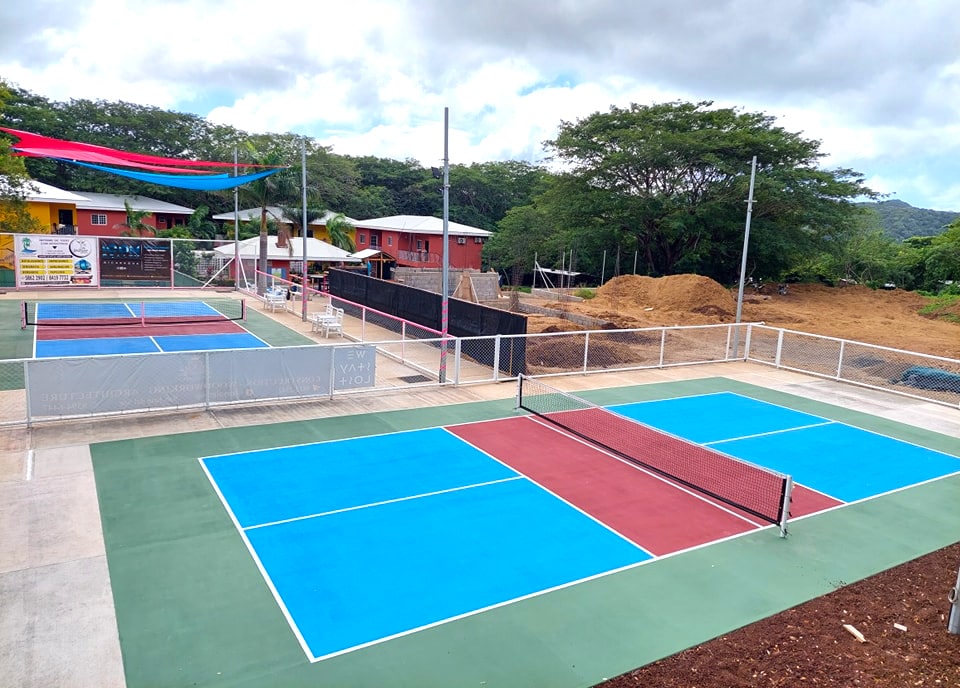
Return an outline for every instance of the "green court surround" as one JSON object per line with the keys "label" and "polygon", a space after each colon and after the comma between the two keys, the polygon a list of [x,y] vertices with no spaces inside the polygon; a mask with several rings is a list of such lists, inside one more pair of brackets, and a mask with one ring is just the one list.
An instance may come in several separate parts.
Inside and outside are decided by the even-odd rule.
{"label": "green court surround", "polygon": [[[492,419],[515,414],[511,400],[505,400],[91,444],[91,450],[128,686],[411,686],[518,686],[585,687],[699,643],[957,541],[960,475],[792,522],[787,540],[768,529],[665,558],[623,572],[479,614],[318,663],[309,663],[197,461],[200,456]],[[600,390],[580,395],[602,405],[728,390],[823,416],[960,456],[958,440],[850,410],[720,378]]]}

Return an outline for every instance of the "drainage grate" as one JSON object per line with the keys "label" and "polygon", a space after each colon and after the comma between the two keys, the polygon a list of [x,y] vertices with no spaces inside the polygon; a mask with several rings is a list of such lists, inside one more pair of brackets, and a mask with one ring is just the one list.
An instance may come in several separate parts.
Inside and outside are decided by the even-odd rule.
{"label": "drainage grate", "polygon": [[430,382],[432,378],[422,375],[412,375],[410,376],[400,376],[399,379],[405,382],[410,383]]}

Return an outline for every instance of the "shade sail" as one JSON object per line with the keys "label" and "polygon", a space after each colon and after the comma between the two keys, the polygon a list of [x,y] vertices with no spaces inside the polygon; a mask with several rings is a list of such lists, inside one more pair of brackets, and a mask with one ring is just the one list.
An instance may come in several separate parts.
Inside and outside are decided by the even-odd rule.
{"label": "shade sail", "polygon": [[[129,152],[98,145],[63,140],[5,127],[0,127],[0,130],[17,137],[19,141],[14,147],[38,151],[45,150],[68,151],[69,155],[42,153],[31,153],[31,155],[40,155],[44,157],[59,157],[88,162],[99,162],[88,158],[86,154],[108,156],[130,162],[136,162],[151,165],[176,165],[180,167],[234,167],[234,163],[224,162],[181,159]],[[244,165],[244,167],[266,167],[261,165]]]}
{"label": "shade sail", "polygon": [[272,169],[246,175],[231,177],[224,174],[206,175],[194,175],[186,176],[140,172],[115,168],[72,160],[61,160],[69,163],[149,183],[178,188],[209,191],[231,189],[271,175],[277,173],[281,169]]}

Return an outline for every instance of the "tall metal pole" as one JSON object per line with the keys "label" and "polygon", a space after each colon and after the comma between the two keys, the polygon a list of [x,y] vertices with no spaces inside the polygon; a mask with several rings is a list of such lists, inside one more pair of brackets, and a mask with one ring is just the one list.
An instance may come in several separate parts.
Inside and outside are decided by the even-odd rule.
{"label": "tall metal pole", "polygon": [[447,344],[446,340],[448,332],[449,284],[449,227],[449,139],[448,135],[449,107],[444,107],[444,157],[443,180],[443,213],[442,266],[441,321],[441,344],[440,359],[439,382],[443,384],[446,380],[447,352]]}
{"label": "tall metal pole", "polygon": [[308,287],[307,270],[307,248],[308,244],[307,237],[307,183],[306,160],[306,137],[304,136],[301,141],[302,145],[302,219],[301,227],[302,237],[301,290],[301,313],[302,321],[306,322],[308,317],[307,312],[307,291]]}
{"label": "tall metal pole", "polygon": [[745,226],[739,282],[736,315],[735,323],[736,323],[733,354],[736,359],[739,355],[739,348],[740,328],[746,272],[751,221],[757,160],[757,156],[753,156],[752,160]]}
{"label": "tall metal pole", "polygon": [[[238,186],[234,186],[234,241],[235,245],[234,260],[235,290],[239,290],[240,286],[241,271],[239,241],[239,231]],[[238,177],[238,151],[235,146],[234,153],[234,176]]]}

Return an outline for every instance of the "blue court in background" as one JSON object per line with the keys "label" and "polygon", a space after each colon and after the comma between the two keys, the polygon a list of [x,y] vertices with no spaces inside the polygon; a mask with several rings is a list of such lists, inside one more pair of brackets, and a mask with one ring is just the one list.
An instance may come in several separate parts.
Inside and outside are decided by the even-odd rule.
{"label": "blue court in background", "polygon": [[206,458],[200,460],[291,620],[306,652],[314,661],[645,561],[651,555],[496,460],[440,428],[417,431]]}
{"label": "blue court in background", "polygon": [[[141,319],[140,309],[146,318],[178,317],[185,318],[195,317],[226,318],[215,308],[203,301],[174,301],[170,302],[102,303],[83,302],[49,303],[41,302],[37,304],[36,321],[41,328],[44,322],[57,321],[62,324],[72,320],[103,319],[113,321],[129,321],[130,332],[130,336],[116,336],[116,328],[103,327],[103,337],[40,339],[35,340],[35,358],[42,358],[212,350],[227,349],[266,348],[268,344],[250,332],[176,334],[155,336],[145,336],[138,334],[133,326]],[[99,325],[76,325],[85,328],[88,334],[96,333]],[[56,328],[50,327],[47,331],[57,333]],[[178,327],[189,327],[190,323],[183,323]]]}

